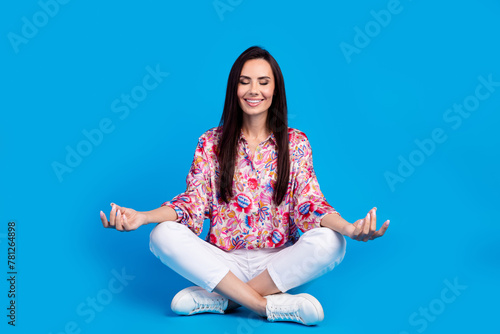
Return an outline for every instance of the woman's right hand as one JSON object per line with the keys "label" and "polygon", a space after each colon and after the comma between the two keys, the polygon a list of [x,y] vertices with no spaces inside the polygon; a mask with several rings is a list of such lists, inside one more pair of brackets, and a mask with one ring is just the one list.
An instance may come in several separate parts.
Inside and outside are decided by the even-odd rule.
{"label": "woman's right hand", "polygon": [[140,212],[130,208],[121,207],[113,203],[111,203],[112,208],[110,213],[110,217],[109,222],[103,211],[100,211],[100,216],[102,223],[105,228],[114,228],[119,231],[130,231],[134,230],[143,225],[148,223],[148,217],[144,212]]}
{"label": "woman's right hand", "polygon": [[376,230],[376,226],[377,220],[376,212],[377,208],[373,207],[368,213],[365,218],[360,219],[353,223],[351,227],[351,233],[347,235],[351,238],[351,239],[366,242],[383,236],[388,228],[390,221],[388,220],[383,224],[379,230]]}

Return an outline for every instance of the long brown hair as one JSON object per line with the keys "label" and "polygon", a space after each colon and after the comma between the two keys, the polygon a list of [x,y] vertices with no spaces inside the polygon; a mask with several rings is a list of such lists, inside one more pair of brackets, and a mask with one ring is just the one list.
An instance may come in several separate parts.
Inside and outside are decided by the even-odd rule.
{"label": "long brown hair", "polygon": [[238,57],[233,65],[229,74],[224,107],[219,126],[223,128],[218,147],[218,156],[220,176],[218,185],[221,200],[228,203],[233,194],[233,182],[238,141],[242,127],[243,117],[243,112],[238,102],[237,91],[242,68],[246,61],[253,59],[264,59],[271,65],[275,82],[275,90],[272,103],[268,111],[267,124],[268,129],[273,132],[277,145],[278,156],[277,160],[277,179],[274,188],[273,199],[276,205],[280,204],[284,198],[288,188],[290,168],[289,153],[289,145],[286,96],[283,75],[278,64],[268,51],[258,46],[252,46],[246,50]]}

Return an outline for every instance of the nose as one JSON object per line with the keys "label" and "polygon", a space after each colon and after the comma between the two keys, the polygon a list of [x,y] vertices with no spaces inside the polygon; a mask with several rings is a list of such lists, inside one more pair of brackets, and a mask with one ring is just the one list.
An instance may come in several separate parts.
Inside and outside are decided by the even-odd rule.
{"label": "nose", "polygon": [[258,82],[255,82],[255,81],[251,83],[250,89],[249,93],[253,95],[258,95],[259,92],[258,87]]}

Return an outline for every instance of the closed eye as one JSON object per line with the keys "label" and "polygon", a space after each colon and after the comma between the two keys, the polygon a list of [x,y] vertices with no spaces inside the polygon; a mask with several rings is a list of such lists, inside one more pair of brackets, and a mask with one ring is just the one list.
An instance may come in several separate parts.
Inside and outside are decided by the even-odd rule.
{"label": "closed eye", "polygon": [[[250,83],[249,81],[243,81],[242,79],[239,83],[243,85],[251,84]],[[266,82],[260,82],[260,85],[268,85],[269,83],[269,81],[264,81]]]}

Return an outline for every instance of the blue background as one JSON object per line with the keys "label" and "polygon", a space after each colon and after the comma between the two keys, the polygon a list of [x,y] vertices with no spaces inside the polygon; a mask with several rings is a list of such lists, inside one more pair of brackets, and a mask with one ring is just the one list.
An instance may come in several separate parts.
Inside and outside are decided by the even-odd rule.
{"label": "blue background", "polygon": [[[498,42],[500,4],[494,0],[433,2],[403,0],[383,25],[374,22],[378,12],[392,8],[391,1],[312,2],[220,0],[228,7],[219,15],[213,1],[152,1],[128,2],[73,1],[48,8],[53,17],[46,15],[37,0],[4,3],[0,12],[1,86],[0,152],[1,156],[0,220],[2,332],[35,333],[167,333],[182,329],[186,333],[242,333],[287,331],[317,333],[437,333],[498,332],[499,268],[499,138],[500,86],[479,90],[490,95],[473,108],[468,118],[446,122],[447,109],[472,100],[482,76],[500,82],[500,50]],[[327,318],[313,329],[290,323],[270,323],[257,319],[244,309],[227,316],[209,314],[182,318],[169,311],[172,296],[190,284],[159,262],[148,250],[150,224],[128,234],[102,228],[98,211],[109,213],[109,202],[148,211],[183,191],[198,137],[207,129],[217,125],[222,111],[229,69],[239,54],[253,44],[266,47],[279,62],[285,77],[289,107],[289,124],[307,133],[314,151],[315,170],[326,199],[350,222],[363,217],[370,208],[377,205],[379,220],[392,219],[386,237],[367,244],[349,240],[346,259],[335,271],[314,282],[308,291],[321,301]],[[7,222],[17,222],[17,328],[7,326]],[[149,66],[170,74],[127,114],[114,112],[113,101],[141,86]],[[59,179],[52,164],[66,164],[68,146],[76,151],[78,144],[87,154]],[[385,175],[388,171],[397,175],[401,157],[419,164],[391,188]],[[429,140],[434,129],[442,129],[446,140],[423,155],[414,140]],[[109,119],[111,130],[89,148],[83,131],[97,130],[102,119]],[[109,293],[114,271],[130,276],[121,292]],[[39,25],[21,44],[12,43],[13,33],[22,38],[23,26],[36,19]],[[347,56],[341,50],[342,42],[357,47],[357,51]],[[100,298],[99,311],[89,312],[92,298]],[[462,287],[456,294],[444,289],[454,281]],[[443,302],[442,292],[454,302]],[[369,32],[364,41],[358,31]],[[430,308],[427,318],[420,313]]]}

